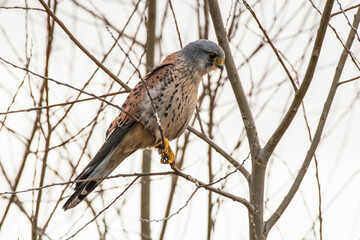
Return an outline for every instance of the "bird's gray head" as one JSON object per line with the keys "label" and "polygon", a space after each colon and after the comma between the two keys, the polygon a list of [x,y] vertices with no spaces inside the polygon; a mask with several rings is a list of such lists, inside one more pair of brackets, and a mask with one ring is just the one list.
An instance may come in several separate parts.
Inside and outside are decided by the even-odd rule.
{"label": "bird's gray head", "polygon": [[217,44],[209,40],[201,39],[188,44],[179,52],[182,57],[191,62],[204,74],[213,70],[217,68],[223,68],[223,64],[225,56],[223,49]]}

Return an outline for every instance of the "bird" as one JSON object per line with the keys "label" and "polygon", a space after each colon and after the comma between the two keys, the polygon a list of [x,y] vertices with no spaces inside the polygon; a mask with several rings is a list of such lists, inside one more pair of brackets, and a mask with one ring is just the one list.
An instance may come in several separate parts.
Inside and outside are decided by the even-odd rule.
{"label": "bird", "polygon": [[[103,178],[109,176],[118,165],[126,158],[139,149],[156,148],[161,156],[160,162],[164,164],[174,164],[175,156],[168,142],[177,139],[185,130],[194,112],[196,105],[199,85],[203,76],[216,69],[223,69],[225,56],[223,49],[215,42],[203,38],[189,43],[180,50],[169,55],[157,66],[148,72],[144,78],[132,89],[122,105],[120,113],[112,122],[106,132],[105,141],[96,154],[75,180],[83,180],[76,183],[74,192],[63,206],[64,211],[76,206],[101,183]],[[87,179],[99,179],[87,181]]]}

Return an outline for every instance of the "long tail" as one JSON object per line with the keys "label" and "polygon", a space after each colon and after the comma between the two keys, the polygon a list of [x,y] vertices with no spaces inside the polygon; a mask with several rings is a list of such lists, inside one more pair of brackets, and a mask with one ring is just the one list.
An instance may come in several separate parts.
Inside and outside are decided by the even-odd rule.
{"label": "long tail", "polygon": [[[74,180],[82,180],[93,179],[104,178],[110,175],[113,170],[118,166],[118,164],[114,165],[110,163],[110,159],[115,152],[110,152],[104,160],[97,165],[85,168],[84,171]],[[76,183],[75,191],[63,206],[63,210],[67,210],[76,206],[91,192],[104,180],[91,180],[87,181]],[[128,154],[116,160],[120,163],[127,157],[131,154]]]}
{"label": "long tail", "polygon": [[[104,178],[110,175],[113,170],[127,157],[133,152],[123,153],[116,151],[118,147],[121,140],[131,127],[133,126],[129,124],[126,128],[119,128],[115,129],[113,133],[109,137],[92,160],[85,168],[75,180],[80,180],[95,179]],[[92,191],[104,180],[90,180],[86,181],[77,183],[76,182],[75,191],[72,195],[66,202],[63,206],[63,209],[66,210],[74,207],[78,204]]]}
{"label": "long tail", "polygon": [[[114,165],[110,160],[114,153],[115,149],[105,157],[103,161],[96,165],[86,167],[83,171],[75,180],[82,180],[93,179],[104,178],[110,175],[113,170],[127,157],[132,153],[121,156],[117,159],[117,164]],[[76,183],[75,191],[63,206],[64,211],[74,207],[80,203],[84,198],[98,186],[103,180],[92,180]]]}

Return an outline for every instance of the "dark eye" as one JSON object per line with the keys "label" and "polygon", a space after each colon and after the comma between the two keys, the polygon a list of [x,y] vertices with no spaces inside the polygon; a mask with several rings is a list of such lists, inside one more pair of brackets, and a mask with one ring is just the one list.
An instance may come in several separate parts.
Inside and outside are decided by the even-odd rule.
{"label": "dark eye", "polygon": [[218,54],[213,53],[209,53],[209,55],[208,55],[211,60],[216,60],[218,56],[216,55]]}

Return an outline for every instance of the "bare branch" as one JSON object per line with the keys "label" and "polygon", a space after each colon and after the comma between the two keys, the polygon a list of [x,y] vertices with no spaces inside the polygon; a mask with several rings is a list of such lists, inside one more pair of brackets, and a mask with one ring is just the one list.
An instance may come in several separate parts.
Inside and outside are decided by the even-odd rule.
{"label": "bare branch", "polygon": [[25,7],[17,6],[8,6],[10,7],[4,6],[0,6],[0,9],[4,9],[11,10],[9,9],[23,10],[27,11],[30,10],[35,11],[46,12],[45,10],[38,8]]}
{"label": "bare branch", "polygon": [[358,33],[357,34],[357,30],[358,29],[354,28],[346,14],[342,6],[342,5],[339,0],[336,0],[340,8],[341,13],[343,14],[348,24],[355,33],[359,42],[360,42],[360,37]]}
{"label": "bare branch", "polygon": [[134,177],[155,176],[172,175],[175,173],[172,171],[166,171],[168,172],[163,172],[143,173],[123,174],[119,174],[111,176],[100,178],[91,178],[80,180],[76,180],[64,182],[54,183],[42,186],[41,187],[31,188],[25,190],[11,191],[0,192],[0,196],[5,195],[11,195],[36,191],[57,186],[69,185],[70,184],[85,182],[96,181],[102,180],[109,179],[124,177]]}
{"label": "bare branch", "polygon": [[[205,188],[205,186],[200,185],[196,187],[196,188],[187,200],[184,205],[177,210],[177,211],[166,217],[161,219],[156,219],[152,220],[141,218],[140,219],[141,221],[146,222],[159,222],[168,220],[174,216],[180,213],[189,203],[192,198],[199,189],[203,187]],[[206,185],[206,186],[210,186],[215,184],[225,179],[229,176],[236,172],[238,170],[236,170],[229,173],[223,177],[214,182],[207,184]]]}
{"label": "bare branch", "polygon": [[345,84],[356,80],[360,79],[360,76],[358,76],[344,81],[339,82],[338,85],[339,86],[343,84]]}
{"label": "bare branch", "polygon": [[[299,187],[311,161],[315,153],[317,147],[320,141],[321,137],[332,103],[334,99],[340,77],[346,61],[348,55],[348,51],[344,48],[339,60],[330,90],[323,109],[313,140],[310,146],[301,168],[294,182],[286,196],[277,209],[270,218],[266,221],[264,230],[266,236],[270,230],[281,216],[287,207],[297,191]],[[351,29],[348,36],[346,43],[346,48],[350,49],[352,44],[355,37],[355,32]],[[357,30],[360,20],[360,6],[356,15],[353,22],[353,27]],[[323,12],[325,16],[325,12],[329,13],[326,11]]]}
{"label": "bare branch", "polygon": [[120,45],[117,40],[113,35],[109,29],[108,27],[107,29],[110,34],[115,41],[117,45],[126,56],[130,63],[135,69],[138,74],[141,81],[143,83],[150,101],[152,109],[154,112],[154,116],[156,120],[162,141],[164,144],[164,133],[161,124],[157,109],[156,109],[154,100],[150,93],[150,91],[147,84],[146,79],[143,78],[139,70],[133,63],[130,57]]}
{"label": "bare branch", "polygon": [[166,217],[161,219],[155,219],[151,220],[142,218],[140,218],[140,221],[149,223],[152,222],[159,222],[168,220],[174,216],[180,213],[189,203],[192,198],[195,194],[200,188],[201,187],[196,187],[196,188],[187,200],[184,205],[180,207],[177,211]]}
{"label": "bare branch", "polygon": [[[328,25],[333,31],[336,36],[336,37],[339,41],[343,47],[348,53],[354,64],[356,68],[360,71],[359,61],[358,61],[354,55],[346,46],[342,39],[339,35],[335,28],[329,22]],[[322,15],[321,11],[317,8],[312,0],[309,0],[314,9],[321,15]],[[357,31],[353,29],[355,32],[357,35]]]}
{"label": "bare branch", "polygon": [[214,142],[209,138],[205,135],[201,133],[189,125],[187,128],[189,131],[193,133],[197,136],[205,141],[220,154],[227,160],[236,168],[242,173],[248,182],[249,184],[250,178],[250,173],[241,165],[243,165],[245,160],[248,159],[249,156],[244,160],[242,164],[241,164],[233,158],[225,151],[221,148]]}
{"label": "bare branch", "polygon": [[136,121],[140,124],[141,124],[144,129],[148,131],[151,135],[155,134],[147,128],[146,127],[140,120],[131,114],[121,107],[106,100],[101,98],[98,96],[94,94],[75,87],[69,84],[58,81],[52,78],[43,76],[32,71],[26,68],[20,67],[0,57],[0,60],[16,68],[27,72],[38,77],[55,83],[72,89],[76,91],[80,92],[93,97],[100,101],[118,109],[123,112]]}
{"label": "bare branch", "polygon": [[57,17],[43,0],[38,1],[42,4],[46,11],[56,22],[64,31],[75,44],[99,67],[106,73],[114,80],[122,86],[126,91],[130,92],[131,88],[129,87],[116,76],[99,61],[78,41],[66,27]]}
{"label": "bare branch", "polygon": [[330,18],[331,10],[335,0],[328,0],[326,3],[318,30],[311,56],[303,81],[298,92],[295,96],[287,112],[282,120],[280,124],[264,147],[261,151],[261,157],[265,163],[267,162],[275,148],[288,128],[292,122],[304,97],[306,94],[312,80],[317,64],[325,35]]}
{"label": "bare branch", "polygon": [[241,83],[233,57],[231,51],[229,43],[227,39],[227,34],[224,27],[220,10],[217,0],[208,0],[210,13],[212,18],[213,24],[219,44],[223,49],[226,56],[225,60],[225,64],[228,76],[238,105],[241,112],[244,125],[247,133],[249,144],[249,148],[253,150],[251,154],[253,159],[255,159],[260,149],[260,144],[254,119],[243,88]]}
{"label": "bare branch", "polygon": [[140,177],[136,177],[119,195],[108,205],[96,215],[93,219],[88,222],[81,228],[72,235],[65,240],[68,240],[74,237],[81,231],[91,223],[96,220],[98,216],[99,216],[104,212],[111,206],[127,191],[139,178]]}
{"label": "bare branch", "polygon": [[[28,112],[41,110],[56,107],[60,107],[77,103],[93,100],[97,99],[99,98],[93,97],[90,98],[80,99],[72,101],[65,102],[61,103],[44,106],[39,107],[35,107],[26,109],[15,110],[4,112],[0,112],[0,115],[6,115],[16,113]],[[98,96],[100,98],[109,97],[107,96],[112,96],[120,94],[127,93],[126,91],[119,91],[117,92],[111,93]]]}
{"label": "bare branch", "polygon": [[245,199],[232,194],[221,190],[217,188],[210,186],[209,185],[209,184],[204,183],[193,177],[182,172],[173,164],[172,163],[171,167],[175,172],[175,174],[185,179],[194,183],[197,187],[201,187],[211,191],[228,198],[233,200],[234,201],[241,203],[246,206],[249,212],[252,213],[255,209],[253,205]]}
{"label": "bare branch", "polygon": [[337,12],[331,14],[331,17],[333,17],[340,14],[344,14],[343,13],[359,7],[360,5],[360,4],[357,4],[352,6]]}
{"label": "bare branch", "polygon": [[257,23],[260,29],[263,33],[267,41],[273,50],[279,61],[286,73],[294,89],[295,93],[299,90],[298,89],[295,82],[286,66],[281,57],[278,50],[274,45],[272,41],[268,35],[266,31],[261,24],[255,13],[247,2],[246,0],[243,0],[243,2],[245,6],[250,12]]}
{"label": "bare branch", "polygon": [[169,6],[171,10],[173,17],[176,29],[178,36],[180,47],[181,48],[183,48],[183,46],[180,33],[176,18],[174,10],[172,4],[171,0],[168,0],[169,4]]}

